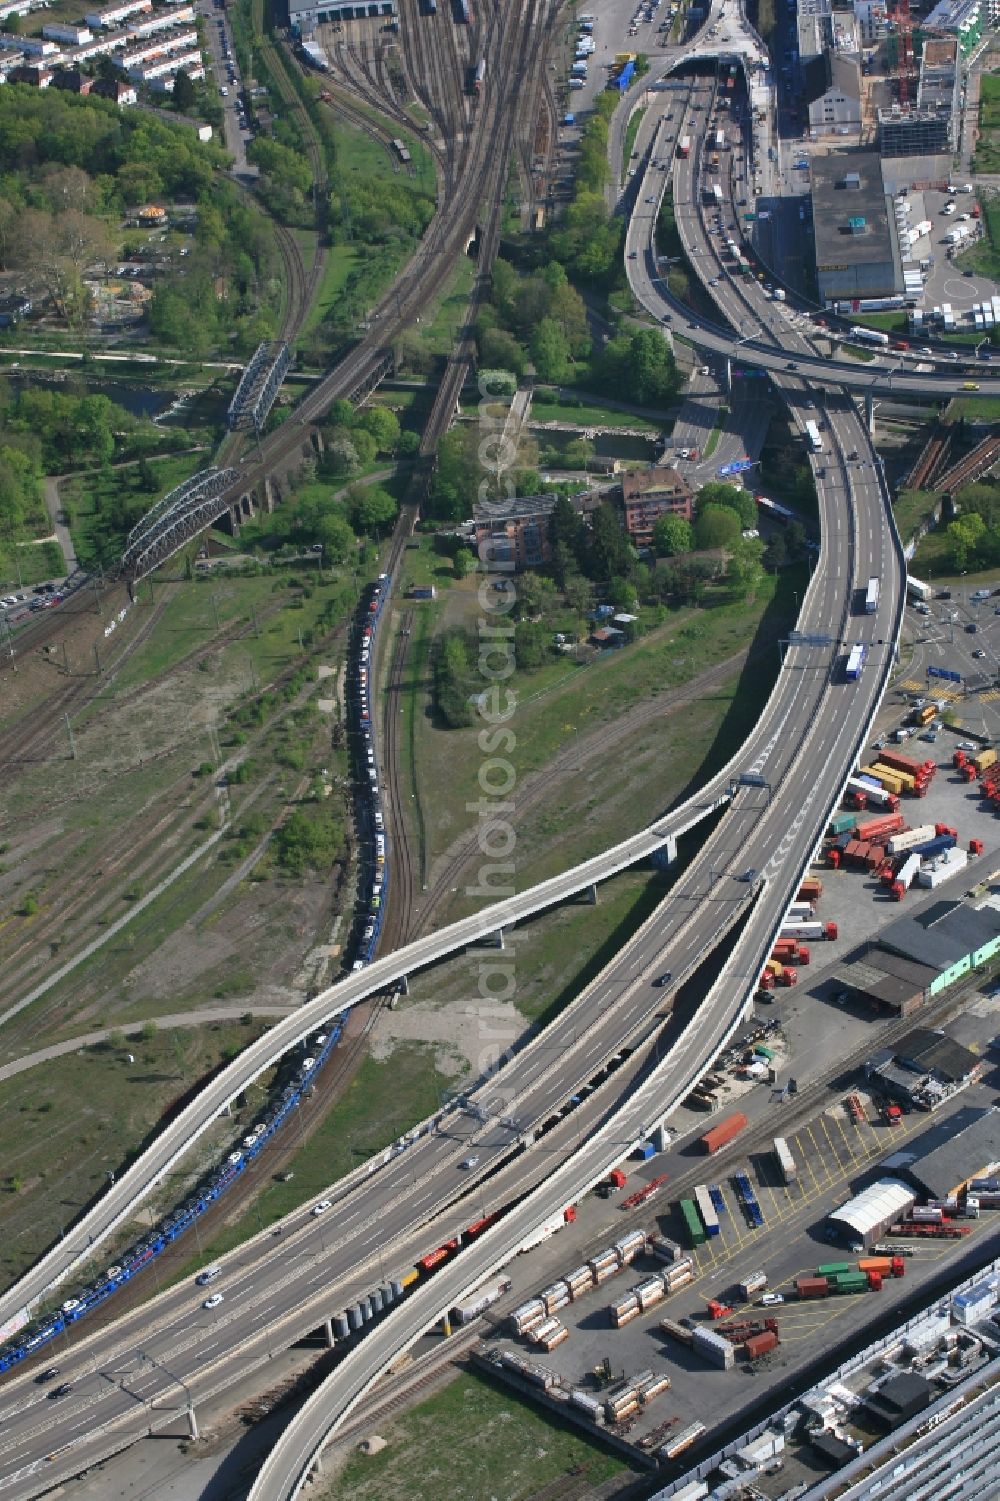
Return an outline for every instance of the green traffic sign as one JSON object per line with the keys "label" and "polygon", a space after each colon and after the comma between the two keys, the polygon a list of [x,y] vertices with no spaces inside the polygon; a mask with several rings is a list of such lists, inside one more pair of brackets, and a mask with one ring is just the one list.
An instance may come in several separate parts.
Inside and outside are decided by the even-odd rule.
{"label": "green traffic sign", "polygon": [[745,213],[744,218],[745,222],[756,222],[756,215],[752,213]]}

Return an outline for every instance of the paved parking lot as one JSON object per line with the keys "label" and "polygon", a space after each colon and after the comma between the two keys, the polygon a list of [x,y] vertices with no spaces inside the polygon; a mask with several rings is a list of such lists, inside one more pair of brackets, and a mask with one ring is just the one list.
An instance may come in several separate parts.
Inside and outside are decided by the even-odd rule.
{"label": "paved parking lot", "polygon": [[[863,1123],[852,1123],[839,1099],[786,1137],[797,1166],[797,1181],[785,1186],[770,1151],[741,1156],[738,1143],[716,1159],[705,1159],[697,1180],[717,1190],[724,1207],[719,1234],[691,1252],[696,1265],[696,1280],[619,1330],[610,1327],[606,1306],[642,1281],[658,1264],[645,1257],[559,1314],[571,1332],[569,1339],[550,1354],[533,1353],[527,1344],[501,1333],[489,1342],[530,1355],[572,1385],[596,1392],[593,1374],[607,1358],[615,1376],[649,1370],[670,1375],[672,1388],[650,1404],[647,1417],[628,1435],[632,1441],[670,1419],[676,1429],[701,1419],[718,1429],[763,1395],[764,1386],[785,1383],[832,1344],[853,1336],[942,1272],[957,1276],[964,1261],[985,1255],[984,1242],[997,1238],[994,1220],[973,1221],[966,1241],[913,1242],[904,1278],[885,1282],[882,1292],[762,1307],[740,1303],[735,1284],[752,1271],[765,1269],[771,1289],[790,1290],[794,1277],[812,1274],[823,1261],[855,1259],[823,1240],[821,1222],[888,1155],[926,1127],[930,1117],[913,1113],[895,1128],[879,1123],[869,1103]],[[752,1368],[738,1350],[734,1370],[720,1371],[658,1329],[662,1318],[689,1318],[710,1328],[704,1304],[714,1296],[741,1317],[777,1319],[781,1345]],[[600,1241],[563,1232],[530,1259],[540,1268],[534,1279],[520,1282],[516,1302],[525,1299],[598,1248]],[[733,1186],[733,1173],[742,1169],[750,1174],[764,1218],[763,1229],[749,1228]],[[661,1206],[655,1226],[687,1248],[690,1241],[674,1204]],[[978,1085],[958,1098],[961,1105],[991,1103],[995,1086]],[[622,1213],[606,1227],[608,1242],[638,1221]],[[674,1164],[689,1181],[696,1158]],[[637,1220],[650,1229],[652,1215]],[[584,1213],[600,1201],[586,1201]]]}

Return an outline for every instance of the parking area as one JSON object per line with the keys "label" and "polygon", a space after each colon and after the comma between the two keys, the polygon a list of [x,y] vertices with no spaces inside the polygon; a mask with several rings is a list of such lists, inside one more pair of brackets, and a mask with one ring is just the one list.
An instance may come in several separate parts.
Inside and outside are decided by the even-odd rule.
{"label": "parking area", "polygon": [[[942,701],[960,729],[965,728],[992,740],[1000,737],[1000,595],[991,589],[987,595],[977,598],[975,589],[936,590],[933,599],[907,609],[904,643],[905,674],[896,685],[889,704],[899,706],[895,712],[901,716],[903,704],[919,696]],[[943,670],[959,674],[959,684],[938,678],[937,672]],[[948,758],[954,748],[945,732],[933,746],[948,745]]]}
{"label": "parking area", "polygon": [[[854,1336],[944,1271],[959,1276],[965,1263],[982,1256],[995,1220],[968,1221],[969,1234],[960,1240],[907,1240],[903,1278],[886,1279],[881,1290],[804,1300],[795,1297],[794,1282],[834,1259],[855,1264],[858,1254],[828,1245],[822,1227],[826,1215],[848,1199],[890,1153],[898,1150],[929,1123],[925,1114],[905,1115],[897,1126],[882,1123],[865,1091],[860,1091],[861,1117],[854,1121],[839,1098],[784,1135],[794,1163],[795,1179],[786,1185],[770,1143],[741,1154],[738,1143],[716,1158],[705,1157],[693,1143],[660,1159],[658,1173],[674,1170],[645,1215],[608,1214],[607,1201],[585,1200],[579,1221],[514,1266],[515,1289],[498,1309],[495,1330],[483,1349],[514,1353],[555,1374],[562,1388],[599,1396],[606,1385],[644,1373],[669,1377],[670,1387],[648,1403],[621,1436],[634,1445],[652,1436],[657,1445],[700,1420],[718,1430],[763,1396],[764,1387],[786,1384],[819,1355]],[[663,1269],[664,1262],[646,1251],[613,1277],[558,1312],[570,1336],[545,1354],[513,1335],[502,1316],[637,1225],[675,1241],[693,1261],[693,1280],[620,1327],[615,1328],[608,1308]],[[660,1327],[665,1318],[690,1328],[723,1329],[728,1325],[774,1319],[780,1344],[753,1363],[737,1343],[732,1369],[719,1369]],[[718,1213],[719,1231],[696,1246],[678,1206],[680,1196],[691,1198],[698,1183],[707,1189]],[[759,1289],[750,1300],[740,1297],[738,1282],[764,1270],[770,1295],[765,1306]],[[992,1102],[995,1081],[969,1088],[960,1098],[965,1105]],[[763,1224],[753,1229],[740,1184],[749,1181]],[[590,1222],[602,1218],[604,1240],[595,1237]],[[533,1279],[517,1274],[530,1263],[536,1269]]]}

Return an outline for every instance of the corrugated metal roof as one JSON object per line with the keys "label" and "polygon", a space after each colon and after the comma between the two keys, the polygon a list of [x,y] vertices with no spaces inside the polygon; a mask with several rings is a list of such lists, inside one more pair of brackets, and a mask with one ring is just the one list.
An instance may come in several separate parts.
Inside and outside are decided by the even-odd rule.
{"label": "corrugated metal roof", "polygon": [[832,1212],[829,1218],[850,1227],[863,1237],[880,1228],[905,1212],[915,1203],[916,1195],[912,1188],[896,1179],[880,1179],[839,1209]]}

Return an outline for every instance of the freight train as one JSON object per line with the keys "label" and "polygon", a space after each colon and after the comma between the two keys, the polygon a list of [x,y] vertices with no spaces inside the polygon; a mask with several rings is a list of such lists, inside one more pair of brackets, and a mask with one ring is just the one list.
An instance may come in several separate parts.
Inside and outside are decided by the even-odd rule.
{"label": "freight train", "polygon": [[355,971],[362,969],[374,959],[383,924],[389,886],[389,845],[386,832],[375,755],[372,715],[371,672],[383,610],[391,592],[389,575],[382,573],[362,599],[351,662],[351,683],[354,707],[361,738],[358,758],[361,765],[359,783],[367,788],[367,798],[357,811],[360,826],[368,828],[368,856],[362,855],[358,924],[360,928],[353,965]]}
{"label": "freight train", "polygon": [[298,1104],[339,1041],[345,1020],[340,1014],[329,1025],[329,1030],[314,1035],[305,1045],[310,1050],[285,1077],[261,1116],[243,1139],[240,1148],[229,1153],[223,1163],[210,1171],[182,1206],[173,1211],[139,1241],[120,1254],[120,1260],[90,1284],[74,1291],[63,1303],[58,1311],[35,1320],[0,1349],[0,1373],[12,1369],[51,1341],[68,1326],[84,1318],[126,1285],[197,1221],[259,1155]]}

